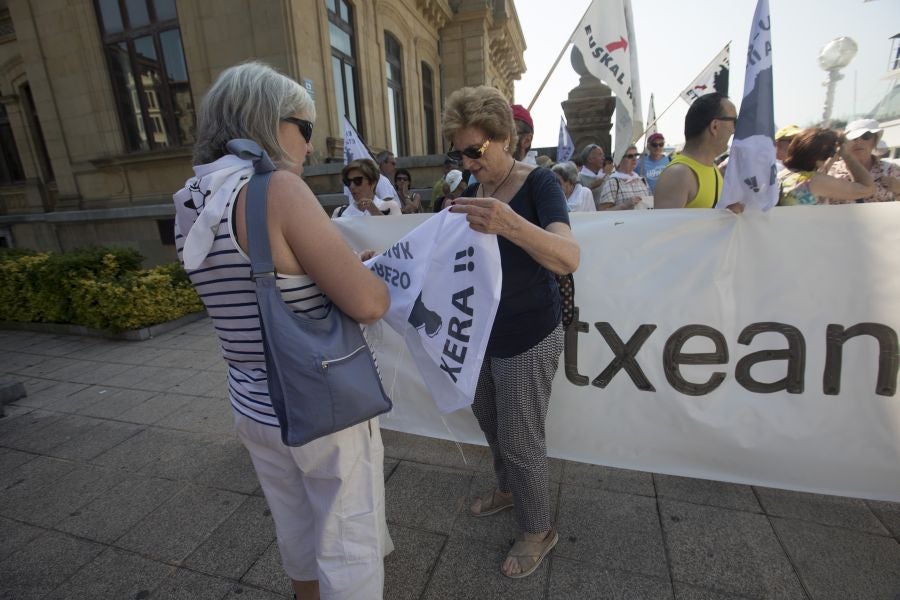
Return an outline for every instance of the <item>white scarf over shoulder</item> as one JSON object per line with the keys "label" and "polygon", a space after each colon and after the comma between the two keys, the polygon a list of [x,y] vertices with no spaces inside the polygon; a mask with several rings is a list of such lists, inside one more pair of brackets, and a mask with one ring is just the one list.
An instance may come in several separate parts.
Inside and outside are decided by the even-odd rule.
{"label": "white scarf over shoulder", "polygon": [[187,180],[184,187],[173,195],[176,213],[175,231],[186,238],[182,258],[186,269],[191,270],[198,268],[209,253],[228,204],[240,188],[243,182],[251,177],[254,171],[252,162],[230,154],[222,157],[212,163],[194,167],[195,176]]}

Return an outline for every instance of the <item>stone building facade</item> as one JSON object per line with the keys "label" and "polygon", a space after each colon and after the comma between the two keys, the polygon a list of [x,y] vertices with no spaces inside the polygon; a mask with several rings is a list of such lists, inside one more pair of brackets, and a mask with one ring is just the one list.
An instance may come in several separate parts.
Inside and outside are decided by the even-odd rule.
{"label": "stone building facade", "polygon": [[513,101],[513,83],[524,71],[524,41],[512,0],[176,0],[0,0],[0,245],[58,251],[91,244],[132,246],[143,252],[149,265],[174,260],[171,195],[191,173],[194,113],[206,90],[224,68],[249,59],[262,60],[302,83],[314,96],[318,116],[313,138],[315,150],[307,173],[314,191],[331,193],[341,154],[342,118],[345,113],[374,151],[386,148],[418,165],[440,164],[445,147],[440,134],[440,113],[445,95],[464,85],[493,84]]}

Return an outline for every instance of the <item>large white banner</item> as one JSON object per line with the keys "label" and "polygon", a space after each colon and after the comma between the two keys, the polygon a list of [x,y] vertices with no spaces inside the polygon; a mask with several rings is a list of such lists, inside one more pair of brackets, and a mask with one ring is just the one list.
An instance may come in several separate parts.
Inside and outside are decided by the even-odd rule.
{"label": "large white banner", "polygon": [[[900,312],[900,203],[874,203],[861,205],[777,207],[766,213],[692,209],[570,214],[574,232],[582,248],[581,264],[575,276],[578,317],[567,335],[566,348],[554,385],[548,422],[548,445],[551,456],[625,468],[848,496],[900,501],[900,399],[897,395],[898,352],[897,339]],[[466,442],[485,443],[468,408],[440,417],[399,337],[386,329],[378,350],[386,384],[396,406],[381,422],[387,428]],[[411,215],[389,219],[366,219],[361,244],[384,249],[428,215]]]}

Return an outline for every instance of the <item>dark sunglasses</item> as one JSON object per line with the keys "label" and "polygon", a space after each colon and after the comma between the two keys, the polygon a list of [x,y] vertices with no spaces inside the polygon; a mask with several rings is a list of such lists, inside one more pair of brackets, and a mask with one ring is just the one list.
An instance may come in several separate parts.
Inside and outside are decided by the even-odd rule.
{"label": "dark sunglasses", "polygon": [[345,186],[349,188],[352,185],[357,187],[361,185],[366,178],[360,176],[350,178],[344,178],[342,181]]}
{"label": "dark sunglasses", "polygon": [[313,129],[313,123],[310,121],[293,117],[286,117],[281,120],[283,121],[291,123],[298,127],[307,144],[310,143]]}
{"label": "dark sunglasses", "polygon": [[457,162],[457,163],[461,163],[463,156],[476,160],[481,159],[489,145],[491,140],[487,139],[480,147],[471,146],[461,150],[452,150],[447,153],[448,158]]}
{"label": "dark sunglasses", "polygon": [[656,143],[651,143],[650,146],[656,148],[663,148],[664,146],[664,142],[654,142]]}
{"label": "dark sunglasses", "polygon": [[623,155],[623,159],[634,159],[638,157],[638,154],[634,153],[628,153],[630,154],[625,154]]}
{"label": "dark sunglasses", "polygon": [[411,180],[407,177],[403,176],[399,176],[395,178],[396,183],[397,182],[403,181],[407,182]]}
{"label": "dark sunglasses", "polygon": [[861,139],[867,141],[869,141],[876,137],[875,134],[870,131],[867,131],[857,138],[857,139]]}
{"label": "dark sunglasses", "polygon": [[719,117],[715,117],[715,120],[727,121],[736,122],[738,119],[738,117],[722,116],[717,116]]}

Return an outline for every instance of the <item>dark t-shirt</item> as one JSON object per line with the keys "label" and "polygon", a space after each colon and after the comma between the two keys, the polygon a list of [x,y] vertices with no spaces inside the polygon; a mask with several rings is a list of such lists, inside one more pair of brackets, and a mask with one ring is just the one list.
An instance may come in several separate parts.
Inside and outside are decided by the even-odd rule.
{"label": "dark t-shirt", "polygon": [[[503,277],[501,297],[486,352],[487,356],[504,358],[519,354],[533,347],[547,336],[561,320],[561,302],[557,283],[554,274],[539,264],[524,250],[501,236],[497,236]],[[569,224],[569,219],[565,196],[551,171],[539,167],[530,172],[522,186],[508,204],[513,210],[530,222],[542,228],[554,222]],[[476,197],[478,183],[468,187],[463,195],[467,197]]]}

